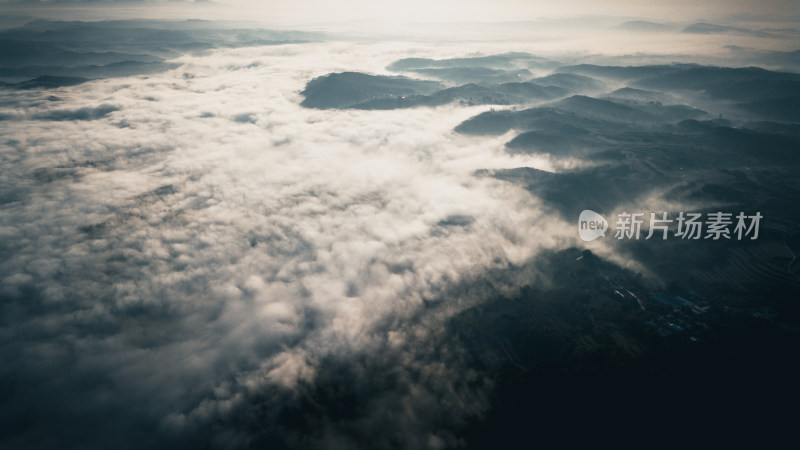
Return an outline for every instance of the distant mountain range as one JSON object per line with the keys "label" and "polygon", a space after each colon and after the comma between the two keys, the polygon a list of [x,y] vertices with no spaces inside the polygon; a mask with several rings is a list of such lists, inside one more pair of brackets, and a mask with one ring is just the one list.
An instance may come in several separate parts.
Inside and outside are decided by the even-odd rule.
{"label": "distant mountain range", "polygon": [[310,42],[325,37],[321,33],[221,27],[218,23],[197,20],[175,21],[142,20],[122,21],[78,22],[51,21],[38,19],[19,27],[0,31],[0,81],[6,82],[5,87],[22,88],[40,85],[19,83],[43,76],[93,79],[157,73],[176,68],[178,64],[165,62],[183,54],[203,52],[217,48],[230,48]]}

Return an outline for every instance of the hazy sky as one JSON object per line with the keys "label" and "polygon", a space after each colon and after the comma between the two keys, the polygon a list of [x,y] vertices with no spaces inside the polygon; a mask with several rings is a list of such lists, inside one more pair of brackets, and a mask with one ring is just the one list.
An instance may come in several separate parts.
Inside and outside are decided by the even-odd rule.
{"label": "hazy sky", "polygon": [[134,0],[130,1],[102,0],[0,0],[7,12],[13,12],[52,17],[79,18],[165,17],[172,18],[187,17],[255,20],[282,23],[304,23],[379,19],[400,22],[492,21],[531,20],[543,17],[559,17],[575,15],[609,15],[629,17],[647,17],[658,20],[692,20],[696,19],[721,20],[741,15],[772,16],[786,20],[796,20],[800,12],[799,2],[788,0],[768,0],[757,2],[742,0],[677,0],[665,1],[617,0],[600,2],[589,0],[541,1],[511,0],[345,0],[334,2],[323,0],[220,0],[191,4],[187,1]]}

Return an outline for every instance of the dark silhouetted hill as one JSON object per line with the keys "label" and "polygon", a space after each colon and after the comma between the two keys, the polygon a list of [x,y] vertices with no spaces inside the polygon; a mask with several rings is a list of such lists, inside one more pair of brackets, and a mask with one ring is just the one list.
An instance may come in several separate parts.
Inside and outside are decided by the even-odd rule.
{"label": "dark silhouetted hill", "polygon": [[370,100],[418,95],[432,92],[441,88],[440,84],[436,82],[417,80],[399,76],[379,76],[353,72],[345,72],[341,73],[334,73],[317,78],[309,82],[301,93],[305,98],[300,105],[311,108],[345,108]]}

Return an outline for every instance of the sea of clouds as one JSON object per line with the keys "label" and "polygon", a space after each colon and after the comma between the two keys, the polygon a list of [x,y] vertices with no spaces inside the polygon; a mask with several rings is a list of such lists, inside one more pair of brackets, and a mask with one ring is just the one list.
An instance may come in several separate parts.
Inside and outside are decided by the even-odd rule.
{"label": "sea of clouds", "polygon": [[[708,62],[730,40],[699,39],[692,35],[602,38],[576,33],[573,42],[555,42],[548,27],[538,42],[510,42],[504,30],[493,42],[323,42],[214,50],[173,60],[181,67],[160,74],[95,80],[75,86],[40,90],[0,90],[0,408],[0,446],[12,448],[442,448],[460,445],[456,430],[489,409],[492,381],[448,335],[447,321],[462,311],[540,279],[528,263],[544,250],[579,246],[575,222],[568,223],[527,190],[475,171],[524,167],[556,172],[592,163],[538,154],[508,154],[503,147],[515,134],[481,138],[456,134],[453,127],[491,106],[447,106],[381,111],[304,109],[299,105],[306,82],[328,73],[346,71],[387,74],[386,65],[402,57],[443,58],[550,49],[563,62],[635,63],[685,61]],[[590,245],[598,255],[647,275],[647,270],[598,241]],[[631,195],[630,204],[679,210],[658,196]],[[598,52],[620,55],[611,62]]]}
{"label": "sea of clouds", "polygon": [[[438,345],[447,319],[484,298],[480,289],[459,288],[493,270],[519,266],[543,249],[574,245],[578,235],[527,191],[492,178],[474,176],[475,170],[528,166],[555,172],[578,162],[504,153],[507,136],[480,138],[457,135],[454,126],[489,107],[450,106],[391,111],[313,110],[298,106],[307,80],[339,70],[385,73],[384,66],[401,57],[444,57],[464,54],[462,47],[333,42],[222,50],[178,59],[181,68],[156,75],[98,80],[71,87],[37,91],[5,91],[1,94],[0,186],[0,289],[3,305],[0,332],[2,418],[13,430],[9,444],[49,449],[81,443],[89,448],[209,445],[225,449],[263,443],[304,447],[353,448],[369,442],[371,447],[435,448],[458,443],[448,430],[486,409],[490,381],[470,370],[457,349]],[[511,291],[528,280],[524,273],[496,282],[497,291]],[[355,395],[346,411],[331,411],[329,406],[347,403],[334,395],[339,385]],[[292,410],[304,412],[300,425],[286,418]]]}

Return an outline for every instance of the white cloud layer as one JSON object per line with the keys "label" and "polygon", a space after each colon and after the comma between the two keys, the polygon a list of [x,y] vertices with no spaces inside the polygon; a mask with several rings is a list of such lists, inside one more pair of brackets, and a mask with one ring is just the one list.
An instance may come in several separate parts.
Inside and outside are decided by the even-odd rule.
{"label": "white cloud layer", "polygon": [[[490,269],[525,262],[539,250],[575,243],[571,226],[548,214],[531,194],[501,181],[472,175],[476,169],[528,166],[554,171],[572,162],[533,156],[510,156],[502,150],[509,136],[475,139],[451,131],[461,121],[487,108],[446,107],[391,111],[310,110],[299,107],[299,93],[308,79],[333,71],[350,70],[377,73],[391,60],[420,53],[388,44],[322,43],[227,50],[181,59],[182,67],[159,75],[102,80],[46,92],[3,92],[1,159],[5,169],[0,176],[1,293],[4,303],[0,377],[25,383],[8,400],[21,405],[21,420],[96,415],[107,418],[107,437],[120,430],[143,429],[143,436],[209,436],[217,447],[240,446],[253,436],[225,424],[252,413],[254,404],[275,405],[293,401],[324,375],[318,372],[332,361],[355,361],[368,354],[371,365],[395,375],[394,389],[376,397],[350,425],[377,435],[382,423],[392,422],[412,447],[437,447],[454,442],[427,416],[443,410],[468,416],[485,408],[485,391],[458,384],[475,375],[459,368],[457,355],[431,357],[445,319],[481,298],[479,292],[448,293]],[[29,424],[19,443],[48,447],[57,443],[40,441],[44,422]],[[351,446],[341,424],[328,423],[319,439]],[[450,47],[429,56],[449,56],[460,49]],[[310,446],[319,441],[298,437],[295,445]],[[381,384],[354,369],[361,382]],[[66,120],[77,111],[93,113]],[[496,289],[514,289],[514,280]]]}

